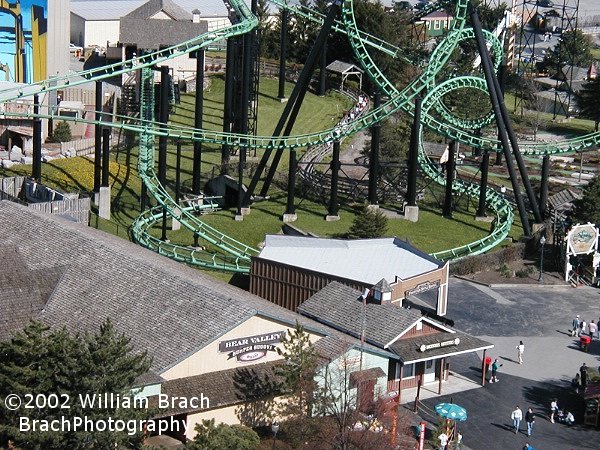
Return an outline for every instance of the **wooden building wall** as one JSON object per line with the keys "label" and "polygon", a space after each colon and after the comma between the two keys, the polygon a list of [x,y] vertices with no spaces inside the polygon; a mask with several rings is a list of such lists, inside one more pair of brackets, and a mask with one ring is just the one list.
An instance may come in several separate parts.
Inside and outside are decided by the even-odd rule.
{"label": "wooden building wall", "polygon": [[295,311],[300,304],[320,290],[332,281],[337,281],[361,291],[365,288],[371,288],[356,281],[324,274],[317,272],[259,258],[252,258],[250,274],[250,292],[290,310]]}

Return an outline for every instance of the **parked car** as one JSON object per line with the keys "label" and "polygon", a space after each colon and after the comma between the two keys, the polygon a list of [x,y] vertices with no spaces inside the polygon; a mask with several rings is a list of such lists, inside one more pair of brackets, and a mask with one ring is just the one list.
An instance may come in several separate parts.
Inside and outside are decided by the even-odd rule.
{"label": "parked car", "polygon": [[72,43],[70,43],[69,46],[69,52],[71,53],[75,53],[79,52],[81,53],[83,52],[83,48]]}

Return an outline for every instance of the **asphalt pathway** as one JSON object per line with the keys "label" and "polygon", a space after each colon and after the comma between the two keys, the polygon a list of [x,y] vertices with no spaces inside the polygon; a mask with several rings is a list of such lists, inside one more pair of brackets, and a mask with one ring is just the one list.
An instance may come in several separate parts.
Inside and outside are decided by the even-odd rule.
{"label": "asphalt pathway", "polygon": [[[474,450],[520,450],[527,441],[536,449],[561,450],[600,449],[600,430],[581,425],[583,417],[583,399],[573,391],[570,382],[583,362],[595,369],[600,363],[600,341],[594,341],[588,354],[579,349],[577,338],[570,337],[568,331],[573,317],[578,314],[587,321],[598,321],[600,314],[600,289],[588,287],[573,288],[530,285],[491,288],[452,278],[450,284],[447,317],[455,321],[455,327],[493,343],[496,347],[487,354],[503,363],[498,375],[499,382],[460,393],[424,401],[425,411],[431,411],[437,403],[451,401],[466,407],[469,419],[460,425],[465,447]],[[480,380],[481,355],[470,354],[452,358],[450,370],[475,380]],[[532,437],[527,438],[525,422],[521,423],[521,432],[516,435],[512,429],[511,413],[518,403],[524,412],[531,405],[537,417]],[[557,398],[560,407],[572,411],[577,423],[571,427],[549,421],[549,407],[552,398]],[[414,299],[416,304],[434,306],[435,299],[432,293],[424,293]],[[521,339],[525,342],[524,364],[518,365],[516,346]],[[437,418],[424,412],[424,417],[432,426],[436,424]]]}

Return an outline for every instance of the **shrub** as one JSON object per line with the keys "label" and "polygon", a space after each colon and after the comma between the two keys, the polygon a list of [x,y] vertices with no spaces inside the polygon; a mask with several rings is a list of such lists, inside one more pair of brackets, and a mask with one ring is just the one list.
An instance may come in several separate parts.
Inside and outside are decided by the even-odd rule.
{"label": "shrub", "polygon": [[521,278],[526,278],[533,273],[534,269],[532,266],[528,266],[524,268],[516,271],[515,273],[516,277]]}
{"label": "shrub", "polygon": [[511,278],[511,271],[507,265],[505,264],[503,264],[498,270],[503,277],[507,278]]}
{"label": "shrub", "polygon": [[72,140],[72,137],[70,125],[65,121],[63,121],[58,123],[51,135],[47,138],[48,142],[58,143],[63,142],[68,142]]}
{"label": "shrub", "polygon": [[349,231],[349,238],[376,238],[383,237],[387,230],[387,218],[382,211],[368,208],[365,204],[358,209],[358,213],[355,218]]}

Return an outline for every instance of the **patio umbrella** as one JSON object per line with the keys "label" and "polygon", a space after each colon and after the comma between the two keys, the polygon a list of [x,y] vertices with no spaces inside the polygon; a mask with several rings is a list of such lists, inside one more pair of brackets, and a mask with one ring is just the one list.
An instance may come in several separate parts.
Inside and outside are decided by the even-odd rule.
{"label": "patio umbrella", "polygon": [[451,403],[441,403],[437,405],[436,404],[435,409],[436,413],[442,417],[456,421],[467,421],[467,413],[466,409],[458,405]]}

